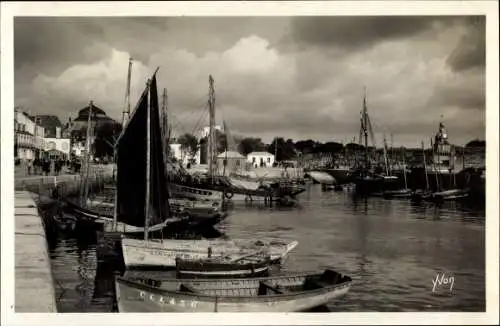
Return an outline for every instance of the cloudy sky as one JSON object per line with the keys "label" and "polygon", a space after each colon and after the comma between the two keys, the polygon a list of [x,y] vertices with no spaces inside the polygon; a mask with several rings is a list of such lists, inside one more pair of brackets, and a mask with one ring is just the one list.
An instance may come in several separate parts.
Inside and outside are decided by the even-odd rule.
{"label": "cloudy sky", "polygon": [[129,55],[135,60],[132,75],[132,108],[143,89],[148,76],[159,66],[158,86],[168,88],[169,108],[178,133],[191,132],[202,117],[208,97],[208,77],[211,73],[215,80],[217,120],[226,121],[233,134],[261,137],[268,142],[275,136],[295,139],[313,139],[323,141],[350,141],[359,134],[359,120],[364,86],[367,90],[367,102],[378,144],[382,141],[383,132],[394,134],[394,145],[418,146],[422,140],[429,142],[442,114],[453,144],[463,144],[474,138],[485,139],[485,19],[480,17],[322,17],[169,17],[92,18],[16,17],[14,24],[15,85],[15,104],[35,113],[55,114],[65,121],[91,100],[118,121],[123,109]]}

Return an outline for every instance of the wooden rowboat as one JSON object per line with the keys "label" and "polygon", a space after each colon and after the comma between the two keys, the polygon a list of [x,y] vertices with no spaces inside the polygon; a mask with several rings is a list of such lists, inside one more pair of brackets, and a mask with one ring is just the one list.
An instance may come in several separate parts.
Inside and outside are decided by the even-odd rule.
{"label": "wooden rowboat", "polygon": [[298,273],[289,275],[258,278],[214,280],[205,279],[195,280],[181,280],[177,279],[157,280],[131,278],[126,276],[115,278],[117,304],[119,312],[293,312],[306,311],[316,307],[324,305],[336,298],[344,295],[349,291],[352,281],[350,277],[331,270],[318,274],[308,273]]}
{"label": "wooden rowboat", "polygon": [[267,275],[271,262],[270,256],[262,252],[253,252],[248,254],[235,257],[227,256],[221,256],[202,259],[189,259],[177,258],[176,261],[177,278],[239,278],[265,276]]}
{"label": "wooden rowboat", "polygon": [[412,191],[409,189],[399,189],[395,190],[387,190],[383,192],[383,197],[387,199],[396,198],[407,198],[412,196]]}

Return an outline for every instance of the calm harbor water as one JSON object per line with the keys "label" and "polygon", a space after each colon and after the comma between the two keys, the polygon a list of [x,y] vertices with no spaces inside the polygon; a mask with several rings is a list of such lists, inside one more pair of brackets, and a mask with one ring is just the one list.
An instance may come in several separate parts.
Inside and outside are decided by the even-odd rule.
{"label": "calm harbor water", "polygon": [[[217,227],[230,238],[279,238],[299,241],[299,246],[292,251],[282,267],[282,271],[317,271],[330,268],[353,277],[353,285],[347,296],[328,305],[329,311],[379,311],[485,311],[485,212],[455,203],[450,203],[438,208],[430,204],[413,204],[406,200],[386,200],[382,198],[354,199],[346,192],[322,192],[319,185],[311,185],[309,190],[300,196],[300,208],[277,209],[236,205],[228,218]],[[94,245],[58,237],[51,246],[51,257],[59,312],[113,312],[113,275],[99,268]],[[453,290],[449,291],[450,283],[437,285],[433,293],[433,284],[438,274],[453,278]]]}

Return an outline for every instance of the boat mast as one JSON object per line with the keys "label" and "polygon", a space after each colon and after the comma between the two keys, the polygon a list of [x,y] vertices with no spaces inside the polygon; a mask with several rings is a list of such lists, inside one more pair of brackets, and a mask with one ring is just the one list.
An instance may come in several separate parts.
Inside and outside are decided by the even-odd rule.
{"label": "boat mast", "polygon": [[90,101],[89,105],[88,120],[86,136],[86,145],[85,168],[85,172],[82,184],[82,189],[81,204],[82,206],[86,205],[88,193],[88,180],[90,160],[91,141],[90,139],[91,135],[92,113],[93,105],[93,101]]}
{"label": "boat mast", "polygon": [[149,215],[150,193],[150,182],[151,166],[150,168],[151,160],[151,126],[150,122],[151,118],[151,79],[148,79],[147,84],[147,88],[148,92],[147,97],[147,112],[146,143],[147,147],[146,156],[146,179],[145,212],[144,239],[146,241],[148,241],[149,231]]}
{"label": "boat mast", "polygon": [[394,166],[394,158],[393,145],[394,147],[393,138],[393,134],[391,131],[390,138],[390,144],[389,159],[390,163],[389,168],[390,173],[392,176],[392,170]]}
{"label": "boat mast", "polygon": [[164,153],[165,154],[164,158],[165,164],[168,160],[169,146],[169,138],[168,117],[168,100],[167,89],[165,88],[163,89],[162,104],[162,111],[163,117],[162,122],[163,126],[162,130],[164,143],[165,144]]}
{"label": "boat mast", "polygon": [[125,104],[122,119],[122,124],[124,127],[129,118],[130,114],[130,86],[131,82],[132,62],[132,58],[129,58],[128,68],[127,81],[126,91],[125,98]]}
{"label": "boat mast", "polygon": [[[125,103],[122,118],[122,131],[125,127],[130,115],[130,94],[131,82],[132,62],[132,58],[129,58],[126,89],[125,96]],[[116,182],[115,183],[116,187],[114,197],[115,206],[114,204],[113,223],[113,230],[116,230],[117,226],[117,205],[118,207],[117,198],[117,176],[118,172],[117,161],[117,148],[118,144],[116,142],[114,145],[114,154],[115,172],[114,174]]]}
{"label": "boat mast", "polygon": [[366,100],[366,86],[364,89],[363,105],[362,118],[362,130],[364,138],[365,154],[365,165],[367,169],[369,164],[368,151],[368,122],[368,118]]}
{"label": "boat mast", "polygon": [[425,173],[426,183],[426,190],[429,190],[429,182],[427,168],[426,159],[424,143],[422,140],[422,144],[423,160]]}
{"label": "boat mast", "polygon": [[216,152],[215,139],[215,127],[214,129],[215,121],[215,102],[214,81],[212,75],[209,75],[209,141],[208,145],[209,149],[208,161],[209,165],[209,175],[211,182],[213,182],[213,178],[215,174],[214,167],[215,163],[214,158]]}
{"label": "boat mast", "polygon": [[275,160],[277,163],[278,144],[277,146],[278,142],[278,137],[276,137],[275,140]]}
{"label": "boat mast", "polygon": [[439,178],[438,174],[439,172],[436,166],[435,158],[436,154],[435,155],[435,150],[432,138],[431,136],[431,145],[433,156],[433,161],[432,159],[433,164],[434,172],[436,180],[436,191],[439,191],[440,188],[439,183]]}
{"label": "boat mast", "polygon": [[405,151],[403,146],[402,148],[402,161],[403,173],[405,186],[405,190],[407,190],[408,189],[407,182],[406,170],[405,163]]}
{"label": "boat mast", "polygon": [[384,148],[383,146],[384,159],[386,171],[386,175],[390,175],[389,172],[388,160],[387,155],[387,145],[385,133],[384,134]]}

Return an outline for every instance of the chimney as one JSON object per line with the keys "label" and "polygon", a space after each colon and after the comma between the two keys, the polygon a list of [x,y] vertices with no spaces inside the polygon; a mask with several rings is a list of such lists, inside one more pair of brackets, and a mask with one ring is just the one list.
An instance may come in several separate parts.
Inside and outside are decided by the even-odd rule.
{"label": "chimney", "polygon": [[60,127],[56,127],[56,138],[61,138],[61,129]]}

